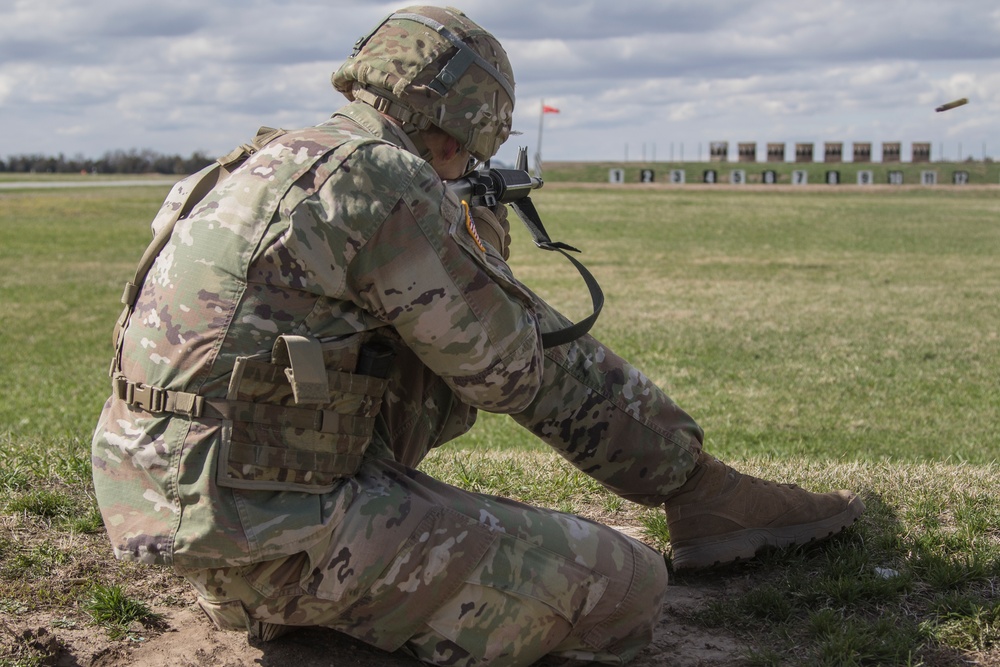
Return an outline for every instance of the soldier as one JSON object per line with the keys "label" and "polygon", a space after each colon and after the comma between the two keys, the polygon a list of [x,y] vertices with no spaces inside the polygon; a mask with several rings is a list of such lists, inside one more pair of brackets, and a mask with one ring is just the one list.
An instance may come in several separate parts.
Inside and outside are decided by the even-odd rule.
{"label": "soldier", "polygon": [[509,237],[504,207],[469,209],[442,185],[492,156],[509,135],[514,104],[513,77],[507,56],[495,38],[456,10],[414,6],[393,14],[357,43],[354,53],[333,76],[333,85],[352,102],[317,127],[288,131],[263,129],[256,139],[175,186],[152,224],[156,237],[122,299],[127,305],[116,328],[113,388],[92,441],[95,488],[115,554],[120,559],[170,565],[194,585],[201,608],[220,628],[239,628],[264,641],[298,625],[330,627],[390,652],[401,649],[430,664],[528,665],[545,655],[610,664],[627,662],[650,640],[667,586],[664,556],[608,527],[577,517],[452,488],[414,469],[429,450],[470,429],[478,409],[508,414],[583,471],[628,500],[666,508],[675,568],[697,568],[752,557],[760,546],[785,546],[825,538],[855,521],[864,507],[850,492],[817,494],[744,476],[702,452],[701,428],[646,377],[591,336],[543,350],[540,332],[564,326],[568,321],[518,282],[506,264]]}

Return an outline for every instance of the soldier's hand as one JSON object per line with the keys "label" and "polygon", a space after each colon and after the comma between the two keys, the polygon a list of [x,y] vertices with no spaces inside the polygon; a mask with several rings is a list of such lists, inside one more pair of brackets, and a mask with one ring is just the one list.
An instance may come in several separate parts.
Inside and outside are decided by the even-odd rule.
{"label": "soldier's hand", "polygon": [[470,213],[482,240],[495,248],[506,261],[509,257],[510,231],[507,215],[507,205],[499,204],[493,209],[485,207],[471,207]]}

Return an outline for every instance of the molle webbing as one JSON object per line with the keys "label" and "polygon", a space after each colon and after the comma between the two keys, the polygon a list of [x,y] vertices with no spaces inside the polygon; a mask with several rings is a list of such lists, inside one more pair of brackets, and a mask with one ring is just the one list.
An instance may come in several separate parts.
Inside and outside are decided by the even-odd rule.
{"label": "molle webbing", "polygon": [[[244,357],[238,358],[231,377],[216,481],[220,486],[252,490],[286,490],[320,494],[333,489],[339,478],[355,474],[371,441],[388,379],[361,374],[366,353],[356,338],[323,343],[310,336],[284,334],[275,340],[270,361]],[[356,369],[352,373],[340,369],[346,366]]]}
{"label": "molle webbing", "polygon": [[319,494],[332,490],[341,478],[355,474],[371,441],[394,354],[389,346],[372,340],[363,345],[358,336],[322,342],[310,335],[283,334],[276,338],[270,357],[238,357],[233,368],[227,398],[212,398],[135,383],[120,375],[114,376],[114,396],[134,407],[153,413],[173,413],[191,417],[223,420],[219,449],[216,482],[219,486],[250,490],[296,491]]}
{"label": "molle webbing", "polygon": [[[230,398],[207,398],[193,394],[137,384],[117,375],[114,380],[115,396],[133,407],[154,413],[171,413],[197,418],[219,419],[223,422],[216,477],[218,486],[250,490],[293,491],[320,494],[332,490],[340,479],[356,472],[370,443],[388,380],[352,372],[318,369],[325,381],[326,397],[306,394],[306,405],[296,404],[293,378],[310,374],[287,366],[243,358],[238,362]],[[358,366],[371,366],[362,353]],[[310,369],[315,380],[317,369]]]}
{"label": "molle webbing", "polygon": [[[132,382],[118,375],[113,381],[113,395],[133,407],[151,413],[170,413],[195,418],[224,419],[243,421],[273,426],[307,429],[325,433],[344,433],[348,435],[364,435],[364,419],[330,410],[287,406],[256,402],[209,398],[186,392],[174,391]],[[374,401],[380,399],[385,384],[373,378],[370,383],[359,384],[358,379],[363,376],[340,372],[331,372],[330,376],[338,376],[331,385],[331,392],[348,391],[370,397]]]}

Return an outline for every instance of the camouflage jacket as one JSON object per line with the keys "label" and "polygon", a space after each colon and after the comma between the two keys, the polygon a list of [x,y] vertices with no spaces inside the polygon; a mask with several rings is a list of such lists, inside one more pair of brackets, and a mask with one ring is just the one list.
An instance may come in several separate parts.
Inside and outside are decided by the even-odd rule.
{"label": "camouflage jacket", "polygon": [[[529,293],[514,279],[498,253],[476,237],[459,202],[446,190],[431,166],[408,150],[389,122],[369,107],[354,102],[317,127],[287,132],[248,158],[177,223],[146,278],[122,337],[119,372],[129,385],[198,395],[217,407],[196,416],[140,408],[119,391],[107,401],[92,443],[96,493],[117,558],[193,568],[261,562],[305,550],[330,530],[352,499],[352,486],[345,481],[363,456],[387,455],[386,435],[377,426],[379,411],[405,388],[400,373],[369,381],[355,372],[365,345],[375,340],[414,359],[444,382],[462,404],[497,412],[521,411],[538,392],[543,362],[538,323]],[[308,377],[308,367],[290,368],[303,340],[306,360],[322,358],[328,377]],[[177,205],[175,188],[153,226]],[[468,418],[443,437],[451,437],[472,425]],[[320,383],[330,396],[307,396]]]}

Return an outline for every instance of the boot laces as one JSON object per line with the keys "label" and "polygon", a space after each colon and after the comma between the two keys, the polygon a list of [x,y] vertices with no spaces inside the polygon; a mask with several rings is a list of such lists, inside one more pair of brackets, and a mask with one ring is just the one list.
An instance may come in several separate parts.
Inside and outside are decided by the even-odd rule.
{"label": "boot laces", "polygon": [[737,472],[727,465],[729,469],[729,476],[734,477],[738,475],[741,475],[749,479],[750,483],[755,485],[759,483],[763,486],[775,486],[781,488],[786,488],[790,490],[799,488],[797,484],[791,483],[778,483],[767,480],[751,475]]}

